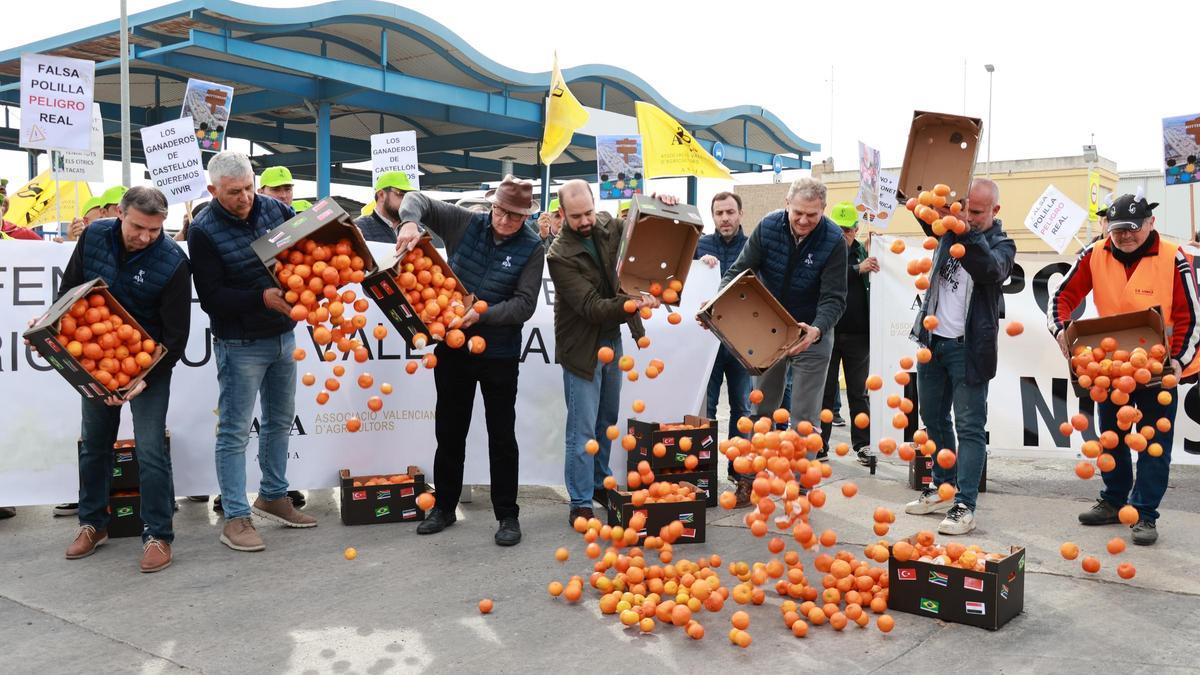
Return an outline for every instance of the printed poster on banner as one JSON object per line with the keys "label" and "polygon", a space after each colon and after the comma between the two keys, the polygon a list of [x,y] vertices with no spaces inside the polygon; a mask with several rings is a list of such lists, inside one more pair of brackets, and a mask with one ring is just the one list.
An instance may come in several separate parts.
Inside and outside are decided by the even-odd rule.
{"label": "printed poster on banner", "polygon": [[858,201],[865,205],[866,209],[872,212],[878,212],[880,208],[880,186],[879,175],[881,170],[880,163],[880,154],[878,150],[874,149],[860,141],[858,142],[860,163],[859,169],[860,177],[859,182]]}
{"label": "printed poster on banner", "polygon": [[94,100],[94,75],[95,65],[93,61],[39,54],[22,54],[21,59],[21,74],[20,93],[21,123],[19,147],[30,149],[90,152],[92,148],[92,111]]}
{"label": "printed poster on banner", "polygon": [[1087,217],[1087,211],[1073,202],[1054,186],[1050,184],[1036,201],[1024,221],[1026,227],[1049,245],[1052,249],[1061,254],[1078,231]]}
{"label": "printed poster on banner", "polygon": [[891,218],[895,215],[898,205],[897,190],[899,177],[897,173],[880,170],[879,175],[879,199],[877,210],[870,210],[863,202],[860,195],[856,195],[855,205],[860,215],[860,221],[863,225],[880,229],[885,229],[889,226]]}
{"label": "printed poster on banner", "polygon": [[83,152],[71,151],[67,152],[51,151],[51,165],[52,175],[58,180],[78,180],[96,182],[104,182],[103,163],[103,124],[99,103],[93,103],[91,135],[91,149]]}
{"label": "printed poster on banner", "polygon": [[372,176],[372,185],[384,173],[392,171],[401,171],[406,174],[414,190],[420,190],[420,176],[416,132],[411,130],[371,134]]}
{"label": "printed poster on banner", "polygon": [[183,100],[180,118],[191,118],[195,139],[200,150],[214,153],[222,151],[229,120],[234,89],[228,86],[196,79],[189,79]]}
{"label": "printed poster on banner", "polygon": [[644,169],[641,137],[637,135],[603,135],[596,138],[597,174],[599,186],[599,199],[625,200],[644,192]]}
{"label": "printed poster on banner", "polygon": [[1163,118],[1163,141],[1166,185],[1185,185],[1200,182],[1200,114]]}
{"label": "printed poster on banner", "polygon": [[186,117],[140,129],[145,157],[145,163],[156,187],[165,194],[169,204],[181,203],[207,194],[207,182],[200,149],[194,140],[193,132],[194,126],[192,119]]}

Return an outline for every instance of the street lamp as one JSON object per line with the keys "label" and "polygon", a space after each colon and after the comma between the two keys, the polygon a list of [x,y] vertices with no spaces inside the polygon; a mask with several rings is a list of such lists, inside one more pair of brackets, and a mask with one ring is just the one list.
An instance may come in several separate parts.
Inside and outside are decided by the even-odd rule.
{"label": "street lamp", "polygon": [[992,87],[993,77],[995,69],[993,64],[985,64],[985,69],[989,76],[989,98],[988,117],[987,121],[988,131],[987,146],[988,144],[987,159],[987,166],[986,173],[988,178],[990,178],[990,163],[991,141],[992,111]]}

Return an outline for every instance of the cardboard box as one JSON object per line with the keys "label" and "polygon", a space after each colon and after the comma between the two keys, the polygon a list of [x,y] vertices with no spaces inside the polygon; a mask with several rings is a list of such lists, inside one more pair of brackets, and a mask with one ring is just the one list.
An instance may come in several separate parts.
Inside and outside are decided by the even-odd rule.
{"label": "cardboard box", "polygon": [[[364,279],[362,286],[365,295],[375,302],[403,338],[409,347],[413,348],[413,339],[418,333],[431,337],[427,326],[421,319],[399,284],[398,278],[400,273],[397,269],[402,257],[392,254],[380,261],[378,270]],[[475,296],[468,291],[433,244],[431,237],[425,235],[418,242],[417,246],[424,254],[432,259],[434,265],[440,266],[444,276],[457,280],[457,287],[464,295],[464,304],[470,307],[476,300]]]}
{"label": "cardboard box", "polygon": [[[719,456],[716,421],[687,414],[681,423],[697,428],[665,431],[661,429],[659,422],[651,422],[630,418],[627,421],[628,434],[634,436],[637,442],[636,448],[628,453],[627,465],[635,468],[640,461],[648,461],[652,469],[669,468],[683,468],[688,453],[695,455],[699,461],[697,469],[704,469],[714,465]],[[652,450],[656,443],[662,443],[667,451],[664,457],[655,457]],[[690,438],[692,447],[687,451],[680,450],[680,441],[684,438]]]}
{"label": "cardboard box", "polygon": [[[910,461],[908,479],[909,487],[914,490],[922,490],[931,484],[935,456],[924,457],[918,450],[916,456]],[[987,492],[986,482],[987,478],[987,462],[986,456],[979,484],[978,491],[982,493]]]}
{"label": "cardboard box", "polygon": [[341,518],[344,525],[357,525],[400,522],[420,521],[425,519],[425,512],[417,507],[416,499],[419,494],[433,491],[426,482],[423,471],[415,466],[409,466],[406,473],[414,478],[412,482],[406,483],[355,487],[353,483],[367,477],[351,477],[349,469],[342,469],[339,474],[340,482],[340,502]]}
{"label": "cardboard box", "polygon": [[[1131,351],[1139,347],[1149,350],[1154,344],[1161,344],[1169,349],[1169,342],[1166,337],[1164,320],[1159,307],[1139,311],[1074,321],[1066,327],[1065,333],[1068,352],[1073,354],[1076,347],[1081,346],[1098,347],[1103,338],[1112,336],[1116,341],[1118,350]],[[1081,397],[1088,397],[1089,390],[1079,386],[1077,377],[1068,359],[1069,377],[1076,394]],[[1153,387],[1161,385],[1162,375],[1175,374],[1173,366],[1167,360],[1161,374],[1153,376],[1145,386]]]}
{"label": "cardboard box", "polygon": [[735,278],[714,298],[700,308],[696,318],[719,339],[752,375],[761,375],[786,356],[786,352],[802,339],[803,333],[798,323],[768,290],[751,270],[746,270]]}
{"label": "cardboard box", "polygon": [[684,532],[674,544],[699,543],[705,542],[706,503],[702,500],[675,502],[650,503],[637,507],[633,506],[631,493],[614,490],[608,490],[607,519],[609,525],[621,525],[628,523],[633,514],[640,511],[646,515],[646,525],[639,533],[638,545],[642,545],[648,534],[656,536],[661,528],[678,519],[684,524]]}
{"label": "cardboard box", "polygon": [[921,191],[930,190],[937,184],[947,184],[951,189],[950,201],[965,199],[968,194],[982,134],[982,120],[978,118],[914,110],[905,156],[900,175],[897,198],[903,203],[908,197],[916,197]]}
{"label": "cardboard box", "polygon": [[693,471],[666,469],[655,472],[655,481],[675,483],[687,483],[696,487],[697,491],[706,495],[705,504],[708,508],[716,507],[718,503],[719,489],[718,467],[716,463],[709,467]]}
{"label": "cardboard box", "polygon": [[355,254],[364,260],[364,275],[377,271],[377,266],[364,238],[350,216],[330,197],[316,202],[313,206],[265,234],[252,244],[253,250],[278,284],[275,269],[278,255],[303,239],[309,239],[321,244],[333,245],[344,239],[348,239]]}
{"label": "cardboard box", "polygon": [[998,561],[987,560],[984,572],[969,571],[957,567],[940,565],[912,560],[901,562],[892,557],[889,561],[888,608],[940,620],[996,630],[1023,611],[1023,597],[1025,566],[1025,550],[1021,547],[1010,547],[1009,555]]}
{"label": "cardboard box", "polygon": [[140,494],[135,490],[128,491],[114,491],[109,500],[109,517],[108,536],[112,538],[133,537],[140,537],[144,527],[140,514]]}
{"label": "cardboard box", "polygon": [[704,226],[702,218],[697,208],[688,204],[667,205],[654,198],[638,195],[633,198],[625,224],[616,265],[616,270],[620,292],[634,296],[649,292],[651,284],[657,282],[665,289],[672,279],[685,284],[695,251]]}
{"label": "cardboard box", "polygon": [[95,279],[66,291],[23,335],[45,360],[84,397],[89,399],[104,398],[114,393],[122,396],[143,380],[164,357],[167,350],[157,341],[151,364],[124,387],[112,392],[86,371],[79,360],[69,354],[64,346],[56,340],[62,318],[67,315],[75,302],[96,293],[104,296],[110,312],[121,317],[124,322],[134,327],[144,338],[149,337],[147,332],[120,304],[111,293],[103,280]]}

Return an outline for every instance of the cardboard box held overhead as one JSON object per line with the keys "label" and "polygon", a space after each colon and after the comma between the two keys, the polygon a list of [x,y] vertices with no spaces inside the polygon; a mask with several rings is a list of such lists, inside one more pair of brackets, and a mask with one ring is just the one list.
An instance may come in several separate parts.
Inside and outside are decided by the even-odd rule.
{"label": "cardboard box held overhead", "polygon": [[[1140,347],[1148,351],[1156,344],[1169,348],[1170,344],[1166,336],[1164,319],[1159,307],[1102,317],[1077,320],[1069,324],[1065,330],[1065,337],[1069,353],[1073,354],[1078,346],[1098,347],[1104,338],[1111,337],[1116,340],[1117,350],[1130,351]],[[1153,387],[1161,385],[1163,375],[1175,374],[1171,361],[1165,360],[1161,374],[1154,375],[1144,386]],[[1089,390],[1081,386],[1068,358],[1068,368],[1070,380],[1077,394],[1082,397],[1088,396]]]}
{"label": "cardboard box held overhead", "polygon": [[703,221],[697,207],[686,204],[669,206],[654,198],[639,195],[634,198],[626,220],[616,266],[620,292],[633,296],[650,292],[651,283],[659,283],[665,290],[672,279],[684,284],[703,228]]}
{"label": "cardboard box held overhead", "polygon": [[316,202],[313,206],[277,227],[253,242],[252,249],[275,279],[275,265],[277,256],[303,239],[309,239],[319,244],[333,246],[343,239],[349,240],[353,253],[364,261],[363,271],[366,276],[378,269],[365,240],[350,216],[331,197]]}
{"label": "cardboard box held overhead", "polygon": [[951,187],[951,202],[967,197],[982,134],[982,120],[978,118],[914,110],[905,156],[900,175],[897,198],[902,202],[940,183]]}
{"label": "cardboard box held overhead", "polygon": [[[435,338],[407,296],[399,281],[402,271],[402,257],[392,254],[379,262],[379,270],[365,278],[362,284],[363,291],[383,312],[410,348],[414,348],[413,339],[418,334],[426,335],[431,345]],[[446,278],[453,278],[463,294],[463,303],[469,308],[477,298],[465,287],[433,244],[430,235],[424,235],[418,242],[415,250],[419,250],[433,261],[433,266],[439,267]]]}
{"label": "cardboard box held overhead", "polygon": [[701,307],[696,318],[719,339],[751,374],[760,375],[780,360],[802,338],[803,333],[798,323],[750,270],[746,270],[731,281],[717,296]]}

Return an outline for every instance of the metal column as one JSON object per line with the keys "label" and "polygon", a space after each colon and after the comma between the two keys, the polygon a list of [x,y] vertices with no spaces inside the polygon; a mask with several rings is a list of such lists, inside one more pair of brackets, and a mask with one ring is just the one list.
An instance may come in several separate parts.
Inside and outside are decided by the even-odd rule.
{"label": "metal column", "polygon": [[329,196],[330,192],[331,161],[330,140],[330,119],[331,105],[327,100],[318,104],[316,140],[316,159],[317,193],[318,199],[323,199]]}

